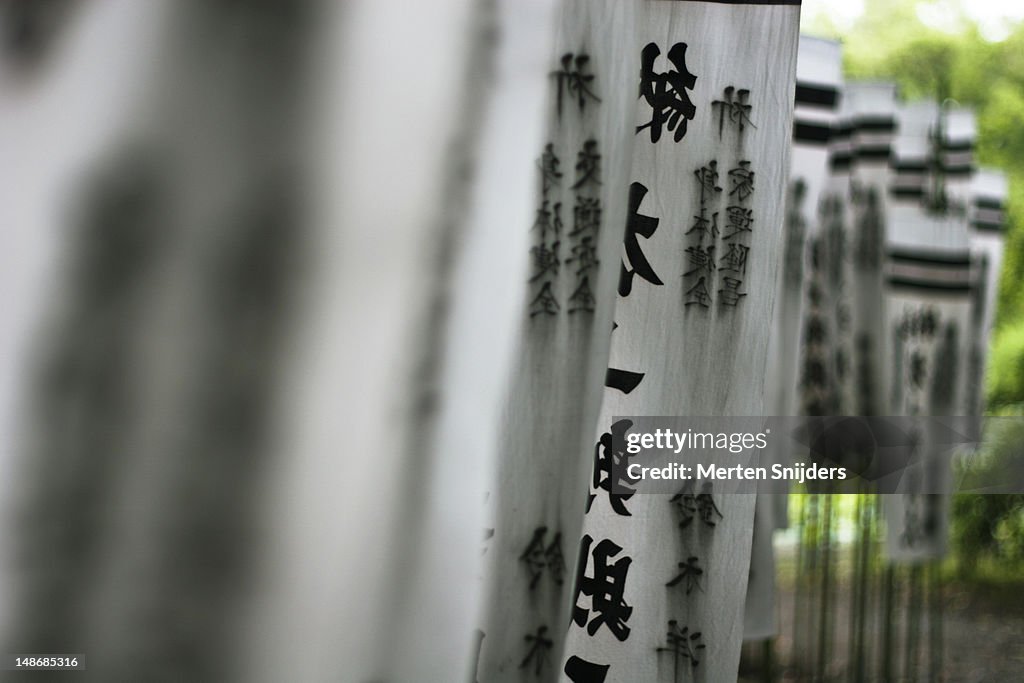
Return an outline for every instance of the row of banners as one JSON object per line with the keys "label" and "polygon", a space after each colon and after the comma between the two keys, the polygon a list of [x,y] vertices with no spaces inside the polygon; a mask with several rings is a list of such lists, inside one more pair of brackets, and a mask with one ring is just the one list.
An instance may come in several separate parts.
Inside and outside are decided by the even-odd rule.
{"label": "row of banners", "polygon": [[[24,146],[73,126],[86,145],[53,152],[32,193],[10,194],[13,230],[51,235],[74,256],[54,280],[68,293],[43,326],[53,339],[39,348],[19,498],[28,515],[9,580],[8,652],[87,651],[90,680],[126,680],[147,669],[185,680],[712,682],[735,680],[742,641],[774,634],[772,532],[786,525],[785,495],[724,495],[703,484],[671,495],[614,494],[625,415],[977,415],[1002,248],[1003,177],[974,169],[972,114],[949,103],[901,103],[889,84],[843,84],[838,44],[799,36],[799,1],[437,0],[420,7],[354,0],[290,3],[288,10],[200,3],[94,3],[66,16],[47,58],[10,67],[24,89],[4,103],[5,141]],[[889,496],[890,560],[914,562],[944,553],[945,497]],[[81,64],[103,64],[110,115],[71,121],[61,114],[77,83],[100,81]],[[70,186],[82,204],[70,217],[39,212],[66,199]],[[948,478],[948,462],[924,462],[917,477]],[[128,47],[111,37],[144,36]]]}
{"label": "row of banners", "polygon": [[[586,29],[611,22],[598,3],[565,6],[553,62],[548,134],[538,152],[536,215],[531,227],[528,311],[503,433],[485,557],[486,612],[478,632],[477,680],[725,681],[734,679],[741,641],[776,636],[772,532],[787,525],[785,495],[716,496],[712,485],[683,486],[675,496],[614,494],[623,454],[612,445],[631,424],[615,415],[977,415],[1001,252],[1005,182],[997,172],[976,171],[971,154],[975,133],[972,112],[949,103],[902,103],[892,83],[843,83],[838,43],[797,36],[794,8],[654,3],[636,16],[635,43],[601,51]],[[918,563],[945,554],[948,495],[885,495],[889,560]],[[950,462],[916,458],[903,477],[922,480],[922,491],[949,490]],[[625,235],[618,231],[625,183]]]}

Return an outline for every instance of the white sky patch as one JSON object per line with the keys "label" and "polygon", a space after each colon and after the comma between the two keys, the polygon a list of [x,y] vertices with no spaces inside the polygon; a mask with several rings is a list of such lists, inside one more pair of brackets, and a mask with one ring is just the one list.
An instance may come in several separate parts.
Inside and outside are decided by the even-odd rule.
{"label": "white sky patch", "polygon": [[[962,28],[959,19],[963,14],[977,22],[982,35],[989,41],[1001,41],[1008,36],[1016,24],[1024,20],[1024,3],[1011,3],[1004,0],[936,0],[929,3],[922,3],[918,9],[918,16],[924,24],[941,31],[956,32]],[[802,17],[807,21],[821,13],[831,18],[836,27],[842,31],[851,27],[854,21],[862,15],[865,9],[864,0],[803,0]]]}

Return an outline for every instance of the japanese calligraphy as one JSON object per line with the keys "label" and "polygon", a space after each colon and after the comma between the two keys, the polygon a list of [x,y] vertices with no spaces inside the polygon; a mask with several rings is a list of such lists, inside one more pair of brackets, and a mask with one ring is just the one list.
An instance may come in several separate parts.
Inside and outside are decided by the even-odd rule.
{"label": "japanese calligraphy", "polygon": [[724,89],[722,100],[712,100],[712,109],[718,112],[719,138],[721,138],[724,126],[727,121],[736,127],[741,134],[747,125],[756,128],[750,118],[752,107],[748,102],[749,96],[749,89],[737,89],[731,85]]}
{"label": "japanese calligraphy", "polygon": [[592,138],[583,143],[583,147],[578,154],[578,160],[575,168],[578,173],[578,177],[572,189],[578,189],[586,184],[600,185],[600,164],[601,156],[598,152],[598,142]]}
{"label": "japanese calligraphy", "polygon": [[569,234],[570,238],[583,234],[588,234],[592,237],[595,236],[600,226],[601,214],[601,208],[600,199],[596,197],[587,197],[578,195],[576,204],[573,210],[573,230]]}
{"label": "japanese calligraphy", "polygon": [[572,306],[568,309],[570,314],[578,312],[588,312],[593,313],[595,309],[596,300],[589,286],[589,281],[587,277],[583,277],[577,288],[570,296],[569,302]]}
{"label": "japanese calligraphy", "polygon": [[596,75],[586,73],[591,58],[585,54],[566,53],[561,57],[559,70],[552,73],[557,85],[556,96],[556,106],[559,119],[562,114],[564,93],[575,98],[581,114],[583,113],[587,99],[596,102],[602,101],[591,89]]}
{"label": "japanese calligraphy", "polygon": [[[593,489],[607,491],[609,503],[614,512],[622,516],[632,516],[625,504],[635,494],[635,490],[631,489],[626,485],[636,481],[628,476],[625,460],[629,455],[621,448],[616,448],[615,444],[625,445],[626,441],[626,433],[633,423],[627,419],[622,419],[612,425],[611,431],[602,434],[594,450]],[[589,513],[597,494],[590,494],[585,512]]]}
{"label": "japanese calligraphy", "polygon": [[606,679],[610,665],[597,664],[586,660],[584,660],[574,655],[568,658],[564,668],[564,672],[573,683],[604,683]]}
{"label": "japanese calligraphy", "polygon": [[708,285],[708,281],[714,281],[716,265],[714,254],[719,233],[718,222],[719,213],[708,207],[718,200],[722,189],[718,184],[719,173],[716,160],[711,160],[706,165],[694,170],[694,176],[699,186],[699,209],[690,228],[686,231],[685,235],[695,235],[696,242],[691,244],[685,249],[688,259],[688,268],[683,275],[685,283],[684,303],[686,307],[695,306],[708,309],[713,300]]}
{"label": "japanese calligraphy", "polygon": [[533,297],[528,306],[529,318],[555,316],[562,309],[555,293],[555,285],[558,281],[560,269],[562,262],[560,252],[563,223],[561,213],[562,203],[551,199],[552,191],[560,185],[563,174],[559,169],[560,163],[553,143],[547,143],[537,164],[540,171],[541,201],[537,210],[532,230],[537,233],[537,240],[530,250],[531,274],[528,281],[533,287]]}
{"label": "japanese calligraphy", "polygon": [[657,230],[659,222],[658,218],[643,215],[639,213],[639,208],[649,189],[637,181],[630,185],[628,204],[629,211],[624,242],[626,254],[622,264],[618,292],[621,297],[629,296],[632,290],[634,275],[638,275],[651,284],[660,286],[664,284],[647,259],[638,241],[638,235],[649,239]]}
{"label": "japanese calligraphy", "polygon": [[687,69],[686,60],[687,43],[677,43],[671,47],[666,58],[675,69],[659,74],[655,70],[655,62],[661,53],[660,48],[653,42],[645,46],[641,53],[641,66],[639,94],[652,109],[652,117],[650,122],[636,128],[636,133],[649,128],[651,142],[656,143],[660,140],[663,128],[674,132],[674,142],[679,143],[687,132],[687,124],[696,115],[696,108],[690,99],[687,91],[694,88],[697,77]]}
{"label": "japanese calligraphy", "polygon": [[613,368],[609,368],[606,373],[605,386],[616,389],[625,394],[629,394],[640,384],[645,374]]}
{"label": "japanese calligraphy", "polygon": [[667,588],[682,584],[685,588],[686,595],[690,595],[694,588],[701,589],[701,578],[704,573],[703,569],[699,565],[698,556],[689,556],[686,561],[677,563],[680,573],[666,584]]}
{"label": "japanese calligraphy", "polygon": [[553,143],[547,143],[538,164],[541,171],[541,184],[542,196],[546,198],[553,187],[559,184],[563,174],[558,169],[560,161],[554,152],[554,147]]}
{"label": "japanese calligraphy", "polygon": [[729,177],[732,184],[732,188],[729,193],[729,196],[737,195],[737,199],[741,202],[746,200],[754,191],[753,185],[755,173],[749,169],[750,162],[746,160],[739,161],[739,166],[729,171]]}
{"label": "japanese calligraphy", "polygon": [[556,533],[549,544],[545,544],[545,538],[548,530],[546,526],[540,526],[535,529],[531,540],[518,559],[525,564],[530,578],[530,590],[535,589],[545,571],[549,572],[552,579],[557,585],[562,585],[566,568],[561,547],[561,533]]}
{"label": "japanese calligraphy", "polygon": [[682,520],[678,526],[683,529],[688,528],[694,519],[698,519],[708,527],[715,527],[718,521],[723,519],[723,515],[715,503],[712,495],[710,482],[705,482],[700,493],[693,493],[693,482],[689,482],[668,501],[674,505],[681,516]]}
{"label": "japanese calligraphy", "polygon": [[551,290],[551,282],[545,282],[535,298],[530,303],[530,317],[540,314],[552,315],[556,315],[560,308],[557,300]]}
{"label": "japanese calligraphy", "polygon": [[680,660],[688,660],[692,669],[700,663],[696,656],[706,647],[702,642],[702,632],[690,632],[687,626],[679,627],[677,620],[669,620],[665,646],[656,648],[659,653],[665,652],[672,653],[674,665],[674,674],[673,679],[675,683],[679,682],[679,670]]}
{"label": "japanese calligraphy", "polygon": [[[619,556],[623,549],[608,539],[604,539],[591,549],[593,538],[585,534],[581,541],[576,580],[576,591],[572,620],[578,627],[585,627],[592,637],[603,625],[621,642],[629,638],[630,628],[626,625],[633,611],[633,607],[627,604],[624,598],[625,582],[632,558],[624,556],[610,564],[611,559]],[[591,597],[589,609],[579,606],[581,596]],[[586,569],[592,556],[593,576],[586,576]]]}
{"label": "japanese calligraphy", "polygon": [[519,669],[527,668],[532,662],[535,676],[540,676],[543,667],[547,660],[549,653],[553,646],[553,641],[546,637],[547,628],[546,624],[538,627],[535,633],[526,635],[524,638],[530,647],[525,657],[520,664]]}

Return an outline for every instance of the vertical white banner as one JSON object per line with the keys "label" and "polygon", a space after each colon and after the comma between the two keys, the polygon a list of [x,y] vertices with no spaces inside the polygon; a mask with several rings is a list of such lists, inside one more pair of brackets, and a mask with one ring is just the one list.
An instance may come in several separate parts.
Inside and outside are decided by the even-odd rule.
{"label": "vertical white banner", "polygon": [[896,126],[896,86],[890,83],[858,83],[847,86],[845,94],[849,101],[853,122],[854,160],[848,196],[850,208],[848,258],[851,264],[852,294],[850,333],[853,342],[850,368],[852,392],[851,414],[866,415],[887,415],[888,383],[889,375],[886,370],[886,322],[883,272],[892,147]]}
{"label": "vertical white banner", "polygon": [[743,609],[752,538],[754,495],[717,495],[713,487],[684,488],[674,496],[615,494],[614,467],[626,454],[616,452],[612,440],[630,429],[629,415],[762,415],[764,375],[780,253],[792,120],[799,6],[709,2],[646,2],[641,5],[635,49],[641,68],[631,81],[618,85],[636,96],[634,160],[628,190],[628,210],[604,401],[593,443],[594,467],[576,564],[575,588],[563,667],[566,681],[734,681],[743,633]]}
{"label": "vertical white banner", "polygon": [[506,386],[525,283],[535,152],[541,144],[554,14],[551,0],[473,2],[446,0],[417,5],[369,2],[323,3],[317,36],[319,47],[308,151],[314,163],[310,214],[311,228],[306,305],[301,309],[277,445],[280,451],[268,493],[269,563],[254,603],[246,680],[411,680],[442,683],[469,678],[478,659],[473,634],[480,607],[484,517],[483,493],[491,479]]}
{"label": "vertical white banner", "polygon": [[[892,376],[892,410],[894,415],[937,416],[957,414],[962,399],[970,326],[972,275],[966,215],[949,208],[949,187],[946,181],[940,133],[941,110],[934,102],[909,103],[898,111],[899,131],[896,136],[886,252],[886,296]],[[892,561],[913,563],[942,557],[946,552],[950,496],[943,494],[950,486],[950,459],[936,448],[931,428],[924,428],[916,436],[919,446],[903,474],[900,490],[907,494],[885,496],[884,507],[887,520],[886,556]]]}
{"label": "vertical white banner", "polygon": [[478,631],[479,659],[475,680],[495,682],[557,680],[573,583],[574,548],[580,533],[592,458],[588,444],[595,428],[606,373],[626,208],[624,190],[630,178],[635,93],[621,84],[631,82],[639,67],[639,56],[631,51],[638,4],[605,0],[567,0],[561,3],[554,49],[545,52],[545,136],[533,151],[537,161],[530,175],[535,200],[530,220],[518,228],[529,237],[529,261],[520,278],[528,290],[523,301],[521,334],[503,419],[496,478],[487,497],[493,520],[487,524],[484,555],[487,595]]}

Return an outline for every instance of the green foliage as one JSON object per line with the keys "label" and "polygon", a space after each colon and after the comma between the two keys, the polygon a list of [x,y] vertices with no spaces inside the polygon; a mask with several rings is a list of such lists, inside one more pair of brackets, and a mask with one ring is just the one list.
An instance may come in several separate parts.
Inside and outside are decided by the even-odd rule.
{"label": "green foliage", "polygon": [[1004,326],[999,330],[991,347],[987,379],[987,391],[990,410],[1017,404],[1024,404],[1024,320],[1018,320]]}
{"label": "green foliage", "polygon": [[[953,496],[952,537],[962,573],[971,575],[981,559],[988,558],[1004,566],[1018,566],[1024,563],[1024,494],[990,494],[961,493]],[[979,490],[987,485],[1005,486],[1007,482],[1020,480],[1024,470],[1024,460],[1021,456],[1024,445],[1024,424],[1017,409],[1003,409],[1002,416],[988,420],[982,449],[958,468],[958,478],[965,488]]]}
{"label": "green foliage", "polygon": [[1019,565],[1024,559],[1024,496],[1016,494],[956,494],[953,499],[952,520],[952,539],[962,573],[969,576],[973,574],[978,562],[985,557],[993,559],[1004,565]]}
{"label": "green foliage", "polygon": [[[1024,283],[1024,221],[1021,220],[1024,214],[1024,172],[1010,178],[1010,194],[1007,213],[1007,223],[1009,228],[1005,237],[1004,258],[999,286],[996,314],[997,330],[1006,329],[1024,320],[1024,298],[1020,289]],[[996,353],[996,349],[992,348],[991,353]],[[1001,337],[996,336],[996,344]]]}

